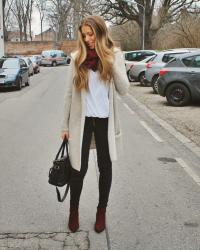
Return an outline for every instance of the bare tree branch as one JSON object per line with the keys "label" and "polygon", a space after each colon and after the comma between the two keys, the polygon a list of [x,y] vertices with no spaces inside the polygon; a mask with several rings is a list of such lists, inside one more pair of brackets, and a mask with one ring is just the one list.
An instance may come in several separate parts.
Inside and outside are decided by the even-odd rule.
{"label": "bare tree branch", "polygon": [[[99,10],[102,16],[107,20],[117,25],[125,23],[128,21],[135,21],[139,26],[142,32],[143,18],[143,9],[142,4],[145,8],[145,18],[146,16],[145,31],[146,45],[151,48],[151,42],[152,38],[160,28],[168,22],[176,21],[179,17],[182,10],[186,8],[187,10],[192,9],[193,5],[199,0],[161,0],[160,2],[155,0],[132,0],[134,1],[128,0],[103,0],[99,5]],[[158,15],[157,21],[157,25],[152,25],[154,20],[153,20],[155,15]],[[158,7],[158,11],[154,8],[157,6]]]}

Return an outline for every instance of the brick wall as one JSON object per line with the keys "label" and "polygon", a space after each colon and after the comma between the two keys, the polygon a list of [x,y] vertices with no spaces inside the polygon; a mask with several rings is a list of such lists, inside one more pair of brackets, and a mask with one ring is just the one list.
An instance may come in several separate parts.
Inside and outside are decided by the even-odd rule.
{"label": "brick wall", "polygon": [[34,41],[30,42],[21,42],[23,43],[15,42],[6,42],[5,45],[5,54],[8,55],[26,55],[41,54],[42,51],[45,50],[57,49],[62,50],[66,53],[68,54],[73,50],[75,49],[76,45],[76,41],[65,41],[61,43],[57,43],[50,41]]}
{"label": "brick wall", "polygon": [[[74,40],[70,41],[65,41],[58,43],[57,43],[50,41],[42,41],[22,42],[23,43],[15,42],[6,42],[5,45],[5,54],[8,55],[25,55],[42,54],[40,53],[44,50],[48,50],[55,49],[62,50],[67,54],[68,54],[76,48],[76,41]],[[116,40],[115,44],[120,47],[120,42]]]}

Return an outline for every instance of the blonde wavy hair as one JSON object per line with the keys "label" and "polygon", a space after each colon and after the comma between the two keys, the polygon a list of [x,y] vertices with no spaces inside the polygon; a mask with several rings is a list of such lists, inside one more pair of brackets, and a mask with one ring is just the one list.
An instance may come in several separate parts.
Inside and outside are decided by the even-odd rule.
{"label": "blonde wavy hair", "polygon": [[84,88],[88,91],[88,70],[83,64],[87,56],[87,49],[82,33],[82,29],[81,31],[82,26],[89,26],[94,33],[95,37],[95,49],[99,58],[98,70],[99,70],[101,79],[109,83],[112,78],[112,67],[114,56],[114,43],[108,33],[108,30],[106,26],[105,22],[102,17],[98,16],[86,16],[80,24],[78,31],[77,55],[75,61],[75,72],[74,83],[78,91]]}

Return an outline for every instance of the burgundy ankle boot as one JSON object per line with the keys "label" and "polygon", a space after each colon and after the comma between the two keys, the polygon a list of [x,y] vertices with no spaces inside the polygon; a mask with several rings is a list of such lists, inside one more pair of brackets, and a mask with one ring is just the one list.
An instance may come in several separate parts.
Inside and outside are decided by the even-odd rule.
{"label": "burgundy ankle boot", "polygon": [[102,232],[105,228],[106,210],[106,208],[99,208],[97,207],[96,219],[95,226],[95,231],[98,233]]}
{"label": "burgundy ankle boot", "polygon": [[70,209],[69,221],[68,224],[69,229],[73,232],[76,232],[79,228],[79,215],[78,208],[72,207]]}

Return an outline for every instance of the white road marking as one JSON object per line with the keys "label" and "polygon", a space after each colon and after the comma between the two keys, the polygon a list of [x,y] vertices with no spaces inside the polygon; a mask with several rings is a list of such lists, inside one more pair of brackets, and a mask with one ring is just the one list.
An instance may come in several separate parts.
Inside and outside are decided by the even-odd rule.
{"label": "white road marking", "polygon": [[200,177],[186,164],[182,158],[175,158],[177,162],[178,162],[181,167],[183,167],[183,168],[190,177],[192,177],[192,178],[200,187]]}
{"label": "white road marking", "polygon": [[140,122],[145,129],[159,142],[163,142],[163,141],[149,126],[145,123],[147,122],[141,121]]}
{"label": "white road marking", "polygon": [[165,121],[163,120],[159,117],[154,112],[149,109],[143,104],[141,103],[135,98],[132,95],[128,94],[127,95],[136,105],[142,109],[153,119],[158,123],[171,134],[181,142],[189,149],[199,157],[200,157],[200,147],[198,146],[194,143],[188,138],[178,131],[172,126]]}
{"label": "white road marking", "polygon": [[126,110],[127,108],[129,112],[133,115],[136,113],[125,103],[122,104],[126,107]]}

